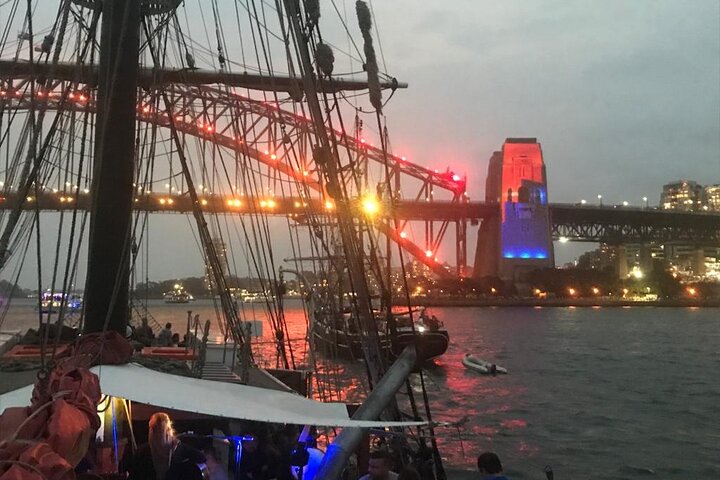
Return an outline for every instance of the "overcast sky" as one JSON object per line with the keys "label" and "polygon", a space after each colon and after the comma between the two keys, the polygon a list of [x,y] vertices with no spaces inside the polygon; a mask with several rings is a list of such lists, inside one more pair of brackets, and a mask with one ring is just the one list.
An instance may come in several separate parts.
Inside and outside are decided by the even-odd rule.
{"label": "overcast sky", "polygon": [[477,198],[482,192],[488,157],[509,136],[532,136],[541,141],[547,166],[550,201],[573,202],[583,198],[596,201],[599,193],[609,202],[640,204],[644,195],[657,205],[663,183],[682,178],[694,179],[702,183],[720,183],[720,4],[717,0],[679,1],[500,1],[456,0],[440,2],[392,1],[374,3],[377,21],[389,70],[411,86],[397,95],[389,110],[393,146],[411,151],[413,160],[426,165],[461,165],[469,176],[471,194]]}
{"label": "overcast sky", "polygon": [[[641,204],[644,195],[656,206],[663,184],[678,179],[693,179],[703,184],[720,183],[720,2],[716,0],[491,1],[479,0],[448,0],[437,2],[411,0],[373,1],[382,50],[387,71],[410,86],[396,93],[385,110],[394,151],[421,165],[444,170],[447,166],[468,176],[470,197],[482,200],[488,158],[508,137],[537,137],[542,144],[548,174],[550,202],[596,202],[600,193],[605,203]],[[180,216],[156,216],[149,234],[155,248],[152,277],[160,279],[202,274],[202,259],[186,256],[187,249],[198,251],[191,236],[182,241],[167,232],[187,230],[188,220]],[[326,41],[342,46],[348,43],[329,2],[323,1],[321,25]],[[588,244],[558,246],[556,254],[559,263],[571,260]],[[357,32],[353,0],[335,0],[339,10],[348,12],[351,32]],[[195,0],[186,7],[190,29],[203,31]],[[470,264],[475,252],[475,232],[468,241]],[[218,2],[228,11],[224,22],[231,23],[231,3]],[[204,33],[195,40],[208,45]],[[449,248],[441,257],[453,257]],[[238,60],[237,51],[228,55]]]}

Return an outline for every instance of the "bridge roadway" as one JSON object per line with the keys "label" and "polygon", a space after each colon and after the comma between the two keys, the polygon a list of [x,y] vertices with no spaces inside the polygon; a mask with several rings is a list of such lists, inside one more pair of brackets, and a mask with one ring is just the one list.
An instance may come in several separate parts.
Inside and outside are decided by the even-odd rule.
{"label": "bridge roadway", "polygon": [[[615,244],[630,243],[677,242],[694,244],[698,246],[720,246],[720,213],[710,212],[694,213],[619,206],[596,206],[565,204],[549,204],[551,227],[554,239],[565,238],[572,241],[601,242]],[[309,199],[276,197],[261,199],[241,196],[232,198],[218,195],[211,195],[200,199],[202,210],[209,213],[232,214],[244,214],[261,213],[270,215],[289,216],[302,222],[309,212],[329,212],[335,207],[318,198]],[[397,200],[393,209],[379,207],[378,216],[394,217],[402,221],[435,221],[474,222],[499,215],[499,208],[497,204],[483,202],[429,201]],[[46,193],[26,198],[20,208],[53,211],[79,209],[88,211],[90,204],[90,195],[81,191],[75,194]],[[135,199],[135,210],[152,212],[187,213],[192,212],[189,195],[173,195],[152,193],[139,195]],[[0,195],[0,209],[13,209],[18,205],[19,197],[17,193],[10,192]],[[358,215],[364,215],[362,200],[356,200],[354,206]]]}

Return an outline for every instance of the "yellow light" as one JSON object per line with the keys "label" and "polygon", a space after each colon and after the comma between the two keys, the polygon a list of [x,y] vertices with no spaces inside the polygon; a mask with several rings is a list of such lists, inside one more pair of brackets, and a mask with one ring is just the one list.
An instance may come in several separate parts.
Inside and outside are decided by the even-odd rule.
{"label": "yellow light", "polygon": [[206,199],[202,199],[201,202],[202,205],[204,206],[208,204],[208,201]]}
{"label": "yellow light", "polygon": [[301,207],[301,203],[299,201],[295,201],[294,203],[294,207],[296,208],[300,208]]}
{"label": "yellow light", "polygon": [[226,202],[228,206],[233,206],[234,202],[233,199],[228,199],[230,200],[226,200],[228,201]]}
{"label": "yellow light", "polygon": [[172,205],[175,202],[172,199],[168,198],[167,201],[168,204]]}
{"label": "yellow light", "polygon": [[575,289],[571,287],[572,288],[568,288],[568,293],[572,296],[574,296],[576,294],[576,290]]}
{"label": "yellow light", "polygon": [[491,288],[491,293],[493,293],[493,294],[497,292],[496,288],[494,287]]}
{"label": "yellow light", "polygon": [[535,295],[539,295],[541,292],[541,290],[536,288],[535,290],[534,288],[534,291]]}
{"label": "yellow light", "polygon": [[236,207],[240,207],[242,204],[241,200],[237,199],[235,199],[234,202],[234,204]]}
{"label": "yellow light", "polygon": [[600,288],[594,287],[592,289],[593,294],[597,295],[601,291],[598,289]]}
{"label": "yellow light", "polygon": [[695,288],[691,287],[688,287],[687,290],[688,294],[692,296],[695,296],[697,292]]}
{"label": "yellow light", "polygon": [[159,200],[160,204],[164,205],[166,202],[167,201],[163,198],[162,198]]}
{"label": "yellow light", "polygon": [[334,204],[332,201],[328,200],[325,203],[325,207],[327,210],[331,210],[334,208]]}
{"label": "yellow light", "polygon": [[433,252],[431,250],[427,250],[425,253],[428,258],[433,256]]}
{"label": "yellow light", "polygon": [[28,202],[32,202],[33,201],[33,197],[28,196],[26,199]]}
{"label": "yellow light", "polygon": [[380,205],[376,198],[372,196],[365,196],[362,202],[362,207],[365,214],[369,216],[373,216],[380,211]]}
{"label": "yellow light", "polygon": [[404,232],[400,232],[400,238],[404,239],[407,238],[407,233],[403,231]]}
{"label": "yellow light", "polygon": [[271,160],[276,160],[277,158],[278,157],[274,154],[271,154],[270,156]]}
{"label": "yellow light", "polygon": [[261,208],[265,208],[267,205],[267,201],[265,200],[261,200],[259,203],[259,204]]}

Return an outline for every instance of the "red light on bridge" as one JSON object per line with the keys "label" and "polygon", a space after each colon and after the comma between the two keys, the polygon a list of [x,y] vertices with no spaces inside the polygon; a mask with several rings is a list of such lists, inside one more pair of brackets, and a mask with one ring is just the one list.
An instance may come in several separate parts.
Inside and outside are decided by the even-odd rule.
{"label": "red light on bridge", "polygon": [[427,250],[425,253],[426,257],[430,258],[434,255],[433,254],[432,250]]}
{"label": "red light on bridge", "polygon": [[458,182],[462,179],[461,178],[459,175],[455,174],[452,176],[452,180],[456,182]]}
{"label": "red light on bridge", "polygon": [[401,237],[399,238],[406,239],[407,237],[407,233],[403,231],[401,232],[400,232],[399,236]]}

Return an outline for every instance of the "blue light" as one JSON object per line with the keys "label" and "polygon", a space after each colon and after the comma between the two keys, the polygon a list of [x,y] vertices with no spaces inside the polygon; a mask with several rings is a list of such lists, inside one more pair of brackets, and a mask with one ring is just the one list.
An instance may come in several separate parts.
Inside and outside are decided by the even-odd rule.
{"label": "blue light", "polygon": [[537,250],[524,250],[520,251],[512,250],[507,250],[503,252],[503,258],[512,259],[516,258],[529,259],[548,259],[548,253],[543,250],[539,249]]}

